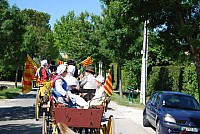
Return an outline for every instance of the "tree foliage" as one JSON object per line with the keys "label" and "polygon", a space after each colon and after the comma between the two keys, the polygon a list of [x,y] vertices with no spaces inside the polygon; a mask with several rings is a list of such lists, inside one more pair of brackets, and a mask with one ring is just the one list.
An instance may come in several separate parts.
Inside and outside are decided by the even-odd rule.
{"label": "tree foliage", "polygon": [[[25,19],[22,12],[21,12],[19,8],[14,5],[15,6],[10,7],[6,1],[1,1],[0,5],[5,8],[3,9],[2,10],[3,14],[1,14],[0,23],[1,28],[0,32],[1,44],[0,46],[3,47],[3,50],[0,55],[1,57],[0,61],[1,67],[1,71],[4,72],[12,70],[16,70],[16,77],[17,79],[17,74],[22,56],[23,52],[22,53],[21,48],[23,48],[23,35],[26,31],[25,27],[26,25]],[[4,75],[4,73],[1,74]]]}
{"label": "tree foliage", "polygon": [[[157,1],[153,0],[149,1],[131,0],[101,0],[108,8],[114,2],[120,2],[122,7],[121,12],[121,18],[126,21],[130,26],[132,21],[136,18],[141,22],[147,20],[149,21],[148,26],[149,29],[156,33],[156,40],[162,42],[163,45],[159,46],[155,48],[150,48],[150,54],[153,54],[152,57],[150,56],[151,63],[155,62],[155,64],[162,62],[166,64],[184,64],[184,60],[188,61],[189,57],[193,58],[196,65],[198,75],[196,76],[200,82],[200,61],[199,52],[200,52],[199,47],[200,42],[199,35],[200,31],[199,27],[200,13],[200,2],[197,0],[190,1],[180,0],[175,0],[171,1],[161,0]],[[151,52],[155,52],[160,55],[156,56]],[[200,96],[200,83],[198,82],[199,92]],[[158,41],[156,44],[160,44]],[[159,49],[161,51],[159,54]]]}
{"label": "tree foliage", "polygon": [[[17,86],[17,84],[18,70],[23,68],[26,56],[27,53],[31,55],[33,57],[37,55],[43,54],[43,56],[49,56],[50,54],[55,55],[57,51],[56,50],[52,51],[52,48],[56,48],[53,45],[53,35],[50,29],[48,22],[50,18],[50,15],[46,14],[47,13],[38,12],[34,10],[24,10],[22,11],[15,5],[11,7],[10,6],[7,0],[1,0],[0,3],[0,8],[1,6],[0,13],[1,11],[0,18],[0,41],[1,39],[0,48],[0,77],[4,77],[7,76],[7,77],[15,71],[16,71],[15,76],[9,76],[11,77],[15,77],[15,82],[16,82],[15,86]],[[33,15],[38,15],[37,18]],[[33,21],[34,23],[36,25],[33,25]],[[51,49],[51,53],[50,51],[49,49]]]}
{"label": "tree foliage", "polygon": [[35,11],[37,10],[28,9],[24,9],[22,12],[25,14],[27,22],[28,23],[26,29],[27,27],[27,31],[24,37],[24,40],[25,46],[30,47],[27,49],[33,57],[38,56],[36,57],[41,57],[41,59],[45,58],[52,59],[52,57],[57,57],[59,54],[57,50],[54,45],[53,34],[51,30],[49,25],[50,15],[46,13]]}
{"label": "tree foliage", "polygon": [[60,52],[66,53],[69,57],[74,58],[80,59],[88,54],[88,56],[91,55],[91,52],[89,52],[90,48],[89,43],[91,31],[92,30],[91,25],[88,21],[89,14],[87,13],[89,12],[81,13],[82,14],[78,17],[76,17],[73,11],[70,11],[66,16],[62,16],[60,20],[54,25],[54,36],[56,45],[59,48]]}

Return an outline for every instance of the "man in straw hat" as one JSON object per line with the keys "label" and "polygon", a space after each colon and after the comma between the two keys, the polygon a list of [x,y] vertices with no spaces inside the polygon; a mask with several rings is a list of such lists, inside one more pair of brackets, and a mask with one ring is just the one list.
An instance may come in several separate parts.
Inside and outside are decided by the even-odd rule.
{"label": "man in straw hat", "polygon": [[94,74],[95,74],[94,67],[92,66],[86,66],[85,71],[85,76],[83,78],[79,78],[81,79],[80,82],[80,86],[84,88],[82,89],[96,89],[97,88],[96,81]]}

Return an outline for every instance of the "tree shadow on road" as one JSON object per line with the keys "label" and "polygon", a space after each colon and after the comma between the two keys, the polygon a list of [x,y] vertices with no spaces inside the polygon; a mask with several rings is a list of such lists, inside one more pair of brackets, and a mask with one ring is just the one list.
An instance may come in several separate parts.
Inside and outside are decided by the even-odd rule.
{"label": "tree shadow on road", "polygon": [[27,107],[17,107],[19,106],[15,107],[1,108],[0,109],[0,121],[16,120],[29,119],[34,119],[35,117],[35,107],[31,106]]}
{"label": "tree shadow on road", "polygon": [[40,124],[36,124],[31,123],[27,124],[23,125],[25,124],[13,124],[1,125],[0,128],[0,134],[41,134],[42,132],[42,128]]}
{"label": "tree shadow on road", "polygon": [[30,98],[36,98],[36,93],[37,89],[33,89],[32,91],[26,94],[21,94],[15,97],[15,99],[19,99]]}

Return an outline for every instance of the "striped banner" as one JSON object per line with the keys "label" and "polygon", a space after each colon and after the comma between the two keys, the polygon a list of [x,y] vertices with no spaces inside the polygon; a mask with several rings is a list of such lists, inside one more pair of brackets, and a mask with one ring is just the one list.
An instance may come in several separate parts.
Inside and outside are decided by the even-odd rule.
{"label": "striped banner", "polygon": [[109,69],[108,74],[104,85],[104,89],[107,95],[110,96],[112,95],[113,90],[112,81],[111,72]]}
{"label": "striped banner", "polygon": [[81,62],[82,66],[88,66],[92,64],[93,62],[92,61],[92,57],[91,56],[89,57],[83,61]]}
{"label": "striped banner", "polygon": [[60,64],[64,64],[64,61],[58,60],[58,67]]}
{"label": "striped banner", "polygon": [[27,54],[26,61],[25,69],[23,79],[22,93],[25,94],[31,91],[32,89],[32,80],[35,79],[35,74],[38,68],[36,64],[31,57]]}

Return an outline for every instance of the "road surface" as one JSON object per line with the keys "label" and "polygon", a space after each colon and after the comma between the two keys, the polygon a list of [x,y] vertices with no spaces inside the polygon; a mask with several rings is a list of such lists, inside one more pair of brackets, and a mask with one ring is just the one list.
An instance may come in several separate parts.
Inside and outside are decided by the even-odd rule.
{"label": "road surface", "polygon": [[[35,107],[34,107],[36,91],[31,91],[31,92],[25,95],[20,95],[16,98],[14,99],[8,99],[0,100],[0,134],[41,134],[42,130],[42,118],[39,119],[39,121],[35,121],[34,117],[35,111]],[[111,101],[111,102],[108,107],[108,111],[106,113],[104,117],[104,119],[108,119],[109,115],[113,115],[114,119],[114,122],[115,130],[114,134],[155,134],[155,130],[150,127],[151,128],[144,128],[142,125],[142,110],[140,109],[127,107],[118,105],[114,102]]]}

